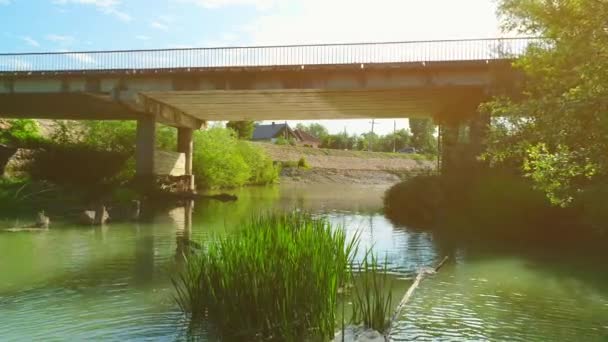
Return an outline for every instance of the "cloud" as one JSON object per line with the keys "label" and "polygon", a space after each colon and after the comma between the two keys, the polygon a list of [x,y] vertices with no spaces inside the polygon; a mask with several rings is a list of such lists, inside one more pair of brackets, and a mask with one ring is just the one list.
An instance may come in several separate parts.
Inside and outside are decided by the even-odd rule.
{"label": "cloud", "polygon": [[11,4],[11,1],[9,0],[0,0],[0,5],[7,5]]}
{"label": "cloud", "polygon": [[157,29],[164,31],[168,31],[169,28],[168,25],[159,21],[152,21],[150,24],[151,27]]}
{"label": "cloud", "polygon": [[40,45],[38,41],[28,36],[22,36],[21,39],[30,46],[35,47],[39,47]]}
{"label": "cloud", "polygon": [[138,35],[134,37],[139,40],[146,41],[151,39],[151,37],[144,35]]}
{"label": "cloud", "polygon": [[[260,16],[241,28],[242,33],[249,36],[250,44],[279,44],[320,43],[397,41],[493,37],[500,33],[495,14],[496,8],[493,0],[469,0],[465,1],[443,0],[423,0],[415,1],[393,0],[358,1],[346,0],[292,0],[287,7],[282,7]],[[199,0],[215,2],[250,2],[246,0]]]}
{"label": "cloud", "polygon": [[121,3],[119,0],[53,0],[53,3],[57,5],[66,5],[71,4],[88,5],[93,6],[100,12],[109,15],[111,15],[122,21],[126,22],[130,22],[133,18],[127,13],[118,9]]}
{"label": "cloud", "polygon": [[45,36],[46,40],[56,43],[64,44],[65,45],[74,43],[75,39],[74,37],[67,35],[66,35],[49,34]]}
{"label": "cloud", "polygon": [[213,9],[232,6],[252,6],[258,9],[262,10],[266,10],[274,7],[281,2],[278,0],[173,0],[177,2],[184,3],[195,4],[204,8]]}

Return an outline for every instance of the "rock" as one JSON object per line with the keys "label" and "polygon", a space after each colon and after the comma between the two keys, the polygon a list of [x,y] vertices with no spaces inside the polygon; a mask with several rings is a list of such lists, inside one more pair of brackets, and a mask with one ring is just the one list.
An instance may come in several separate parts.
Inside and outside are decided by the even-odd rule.
{"label": "rock", "polygon": [[95,221],[95,211],[87,210],[86,210],[82,212],[79,217],[79,223],[85,225],[93,225]]}
{"label": "rock", "polygon": [[383,342],[387,341],[383,335],[377,331],[370,329],[365,329],[361,326],[354,326],[350,325],[344,328],[344,336],[342,336],[342,331],[339,331],[335,336],[333,342],[340,342],[344,340],[344,342]]}
{"label": "rock", "polygon": [[104,225],[110,217],[104,205],[99,205],[95,211],[90,210],[86,210],[82,212],[79,218],[79,222],[84,225]]}
{"label": "rock", "polygon": [[36,222],[34,226],[35,228],[39,228],[48,229],[50,224],[50,218],[47,216],[46,216],[44,211],[42,211],[38,213]]}

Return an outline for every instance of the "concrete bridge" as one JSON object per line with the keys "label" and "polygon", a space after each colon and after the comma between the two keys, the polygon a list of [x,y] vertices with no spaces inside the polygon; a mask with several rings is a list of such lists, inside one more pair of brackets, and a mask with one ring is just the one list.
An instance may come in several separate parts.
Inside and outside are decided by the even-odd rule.
{"label": "concrete bridge", "polygon": [[518,74],[511,69],[512,60],[522,54],[529,44],[539,41],[535,38],[512,38],[508,39],[486,39],[374,43],[181,49],[0,54],[0,117],[90,120],[137,120],[137,173],[143,177],[152,175],[154,168],[155,122],[178,128],[178,150],[186,155],[186,174],[192,174],[192,131],[203,127],[207,121],[232,120],[293,120],[416,117],[431,117],[446,127],[453,127],[474,117],[479,104],[496,92],[509,87],[518,80]]}

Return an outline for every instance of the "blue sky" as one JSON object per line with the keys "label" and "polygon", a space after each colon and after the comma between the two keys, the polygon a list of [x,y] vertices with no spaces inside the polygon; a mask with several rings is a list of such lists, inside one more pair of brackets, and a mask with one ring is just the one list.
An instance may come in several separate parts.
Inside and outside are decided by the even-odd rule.
{"label": "blue sky", "polygon": [[[496,37],[501,35],[495,15],[495,6],[493,0],[221,0],[0,0],[0,52],[76,51],[89,50],[195,47],[278,44],[356,42],[367,41],[394,41]],[[335,132],[344,130],[359,133],[369,130],[369,120],[347,120],[336,122],[324,122]],[[383,133],[393,130],[393,120],[380,120],[377,129]],[[406,127],[406,120],[398,120],[398,127]]]}

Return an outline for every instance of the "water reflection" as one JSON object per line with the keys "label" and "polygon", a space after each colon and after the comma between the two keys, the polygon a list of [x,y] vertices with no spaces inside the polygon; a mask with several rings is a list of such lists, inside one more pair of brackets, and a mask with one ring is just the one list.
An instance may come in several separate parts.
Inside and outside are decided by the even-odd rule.
{"label": "water reflection", "polygon": [[236,193],[239,197],[238,202],[199,201],[155,215],[150,222],[113,224],[100,228],[64,225],[41,234],[0,232],[0,340],[88,340],[92,339],[115,340],[145,339],[173,340],[179,336],[180,318],[174,303],[170,277],[183,261],[183,257],[198,247],[196,243],[215,235],[233,231],[245,220],[257,213],[299,209],[326,216],[334,223],[345,228],[348,235],[361,234],[361,248],[370,247],[381,257],[386,256],[391,269],[409,277],[420,267],[433,265],[447,254],[453,261],[421,286],[395,329],[397,340],[502,340],[549,341],[608,340],[608,264],[604,255],[589,257],[582,251],[570,254],[543,251],[537,255],[531,250],[500,251],[492,246],[467,244],[392,225],[380,212],[383,189],[379,188],[298,186],[242,189]]}

